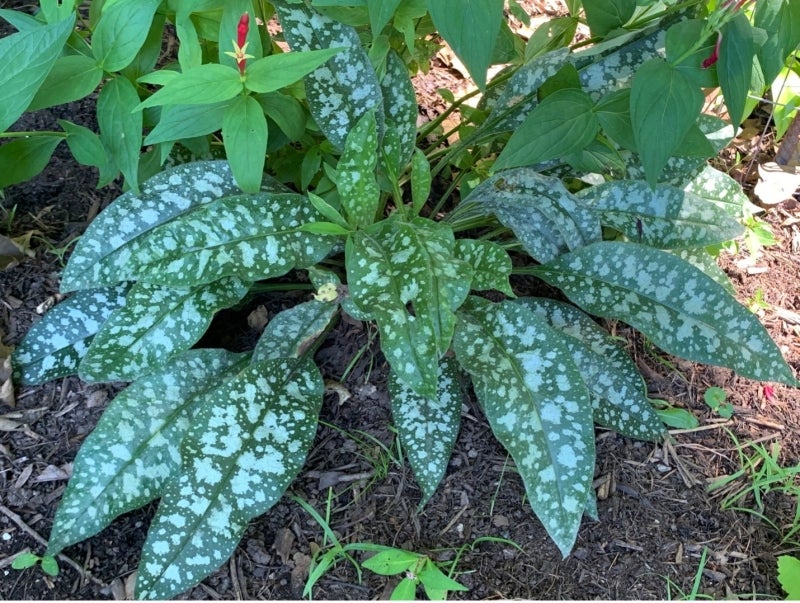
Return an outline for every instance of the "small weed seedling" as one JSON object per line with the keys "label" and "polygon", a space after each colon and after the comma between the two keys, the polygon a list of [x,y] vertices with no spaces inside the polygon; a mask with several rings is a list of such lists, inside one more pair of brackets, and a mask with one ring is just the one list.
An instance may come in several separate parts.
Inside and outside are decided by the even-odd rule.
{"label": "small weed seedling", "polygon": [[33,553],[23,553],[17,556],[12,563],[11,567],[16,570],[21,570],[30,568],[40,564],[43,572],[48,575],[53,577],[59,575],[59,569],[57,561],[54,556],[49,555],[39,556]]}
{"label": "small weed seedling", "polygon": [[778,557],[778,581],[787,595],[787,600],[800,600],[800,560],[792,556],[785,555]]}
{"label": "small weed seedling", "polygon": [[709,387],[704,394],[704,400],[707,405],[721,417],[729,419],[733,416],[734,410],[732,405],[726,402],[727,394],[724,389],[717,387]]}
{"label": "small weed seedling", "polygon": [[[713,599],[711,596],[703,594],[699,592],[704,569],[706,565],[708,556],[708,548],[704,546],[701,556],[698,567],[693,580],[691,592],[685,594],[670,578],[666,577],[666,596],[667,600],[679,600],[684,601],[688,600]],[[676,590],[678,595],[676,598],[673,594],[672,589]]]}

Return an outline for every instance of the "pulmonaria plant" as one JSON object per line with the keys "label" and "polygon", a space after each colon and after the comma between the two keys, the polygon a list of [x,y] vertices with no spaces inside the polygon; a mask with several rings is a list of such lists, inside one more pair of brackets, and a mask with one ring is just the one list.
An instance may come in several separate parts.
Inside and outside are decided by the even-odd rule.
{"label": "pulmonaria plant", "polygon": [[[702,69],[714,36],[702,14],[665,12],[637,21],[635,2],[610,2],[618,11],[584,11],[593,35],[607,40],[588,50],[571,51],[568,38],[528,50],[512,69],[486,83],[495,43],[504,32],[502,1],[430,0],[418,15],[405,6],[368,0],[363,11],[332,8],[320,13],[300,2],[273,2],[291,52],[260,56],[238,3],[220,21],[238,29],[233,53],[219,52],[234,64],[196,63],[195,47],[181,48],[179,71],[146,78],[161,89],[128,105],[128,113],[160,106],[160,118],[144,141],[169,147],[205,136],[221,137],[227,159],[193,161],[161,171],[117,199],[93,221],[69,258],[60,289],[72,294],[35,325],[15,352],[14,365],[22,382],[37,383],[75,373],[88,382],[128,381],[82,446],[56,516],[47,551],[48,556],[97,533],[121,514],[160,498],[142,553],[135,594],[142,598],[168,598],[186,590],[221,565],[234,550],[249,521],[272,507],[297,475],[314,440],[324,388],[313,354],[339,315],[376,323],[387,363],[393,419],[425,503],[433,496],[447,468],[459,428],[465,381],[469,381],[493,433],[512,455],[533,510],[564,555],[570,554],[584,514],[596,517],[593,477],[595,423],[635,438],[657,440],[665,429],[630,356],[592,317],[624,320],[669,354],[733,369],[750,378],[797,385],[793,372],[756,318],[732,297],[730,284],[705,249],[738,236],[749,204],[734,180],[705,164],[733,135],[730,125],[701,113],[703,87],[720,84],[732,116],[743,117],[747,93],[739,84],[754,64],[772,65],[798,43],[774,15],[793,10],[782,3],[756,23],[779,29],[785,44],[762,56],[754,43],[756,27],[738,15],[727,24],[715,69]],[[450,148],[417,148],[417,105],[405,61],[415,54],[415,20],[426,18],[442,32],[486,92]],[[195,348],[217,311],[241,303],[257,283],[305,270],[318,293],[272,318],[251,353]],[[314,123],[291,144],[266,153],[279,103],[309,111]],[[518,295],[510,276],[528,274],[560,290],[572,303]],[[178,1],[174,18],[183,44],[193,23]],[[282,89],[303,78],[303,92],[288,103]],[[431,195],[433,178],[441,178],[449,192],[438,202]],[[264,176],[265,164],[283,179]],[[732,54],[724,41],[740,44]]]}

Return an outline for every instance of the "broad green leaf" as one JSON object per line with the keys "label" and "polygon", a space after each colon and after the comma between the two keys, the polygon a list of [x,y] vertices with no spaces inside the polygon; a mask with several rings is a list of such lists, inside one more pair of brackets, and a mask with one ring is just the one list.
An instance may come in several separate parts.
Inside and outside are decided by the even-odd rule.
{"label": "broad green leaf", "polygon": [[247,89],[257,93],[265,93],[275,91],[298,81],[340,52],[344,48],[323,48],[325,49],[274,54],[257,60],[247,65],[245,74],[246,78],[244,84]]}
{"label": "broad green leaf", "polygon": [[[386,73],[380,82],[383,99],[383,110],[385,115],[387,134],[383,139],[384,152],[395,161],[393,168],[396,175],[402,173],[414,150],[416,141],[418,109],[415,91],[410,79],[408,69],[402,59],[394,50],[390,50],[386,63]],[[388,132],[391,128],[395,134],[392,140],[397,147],[388,149],[389,141]]]}
{"label": "broad green leaf", "polygon": [[20,570],[29,568],[34,566],[40,561],[40,557],[38,555],[31,553],[23,553],[16,556],[12,562],[11,567],[16,570]]}
{"label": "broad green leaf", "polygon": [[630,115],[630,88],[610,92],[598,101],[595,107],[595,112],[603,132],[622,148],[635,151],[636,147]]}
{"label": "broad green leaf", "polygon": [[38,175],[47,165],[58,144],[63,141],[65,137],[45,135],[14,139],[0,147],[0,189],[26,181]]}
{"label": "broad green leaf", "polygon": [[391,601],[416,601],[416,593],[417,583],[415,580],[405,577],[399,581],[397,585],[393,590],[389,598]]}
{"label": "broad green leaf", "polygon": [[345,215],[351,227],[367,227],[375,221],[380,197],[380,193],[375,174],[378,142],[375,112],[370,111],[359,119],[346,138],[343,152],[336,169],[336,182]]}
{"label": "broad green leaf", "polygon": [[552,159],[556,159],[583,149],[595,138],[599,129],[599,123],[593,109],[593,102],[585,92],[575,89],[561,89],[547,96],[530,112],[524,122],[516,129],[498,157],[494,166],[495,170],[532,165]]}
{"label": "broad green leaf", "polygon": [[675,154],[686,135],[699,116],[704,98],[702,92],[680,71],[662,59],[651,59],[641,66],[634,77],[631,88],[631,107],[630,112],[636,146],[649,184],[654,187],[669,158]]}
{"label": "broad green leaf", "polygon": [[463,62],[478,87],[483,90],[486,85],[486,74],[491,62],[495,44],[503,19],[504,0],[427,0],[428,10],[439,33]]}
{"label": "broad green leaf", "polygon": [[426,564],[423,570],[419,572],[417,576],[422,584],[428,597],[432,600],[445,600],[447,591],[468,591],[469,589],[446,575],[432,562],[429,560]]}
{"label": "broad green leaf", "polygon": [[39,29],[45,25],[33,16],[18,10],[6,9],[0,9],[0,18],[5,20],[20,32],[25,32]]}
{"label": "broad green leaf", "polygon": [[[49,23],[59,22],[69,17],[73,14],[77,0],[41,0],[39,3],[41,11],[41,16]],[[113,0],[108,3],[113,3]]]}
{"label": "broad green leaf", "polygon": [[740,13],[722,27],[717,70],[719,81],[732,124],[738,125],[746,118],[745,111],[753,70],[753,61],[756,51],[756,47],[753,37],[753,29],[746,15]]}
{"label": "broad green leaf", "polygon": [[180,444],[192,421],[205,393],[218,387],[220,381],[235,374],[246,365],[249,356],[216,349],[188,351],[172,359],[150,375],[138,379],[113,399],[90,435],[83,443],[75,460],[73,475],[59,504],[47,549],[50,554],[54,554],[99,532],[120,515],[143,506],[161,495],[167,482],[180,469]]}
{"label": "broad green leaf", "polygon": [[660,409],[656,411],[661,421],[669,427],[676,429],[693,429],[699,426],[699,421],[692,413],[685,409],[679,408],[668,408],[664,409]]}
{"label": "broad green leaf", "polygon": [[323,394],[323,384],[317,368],[310,360],[276,359],[255,363],[205,396],[205,402],[196,413],[181,446],[182,470],[169,481],[143,547],[136,588],[136,597],[146,599],[168,599],[188,589],[221,565],[232,553],[251,519],[265,512],[276,503],[301,469],[315,436]]}
{"label": "broad green leaf", "polygon": [[549,326],[566,336],[561,341],[569,350],[591,395],[593,412],[595,422],[628,437],[647,440],[655,440],[663,435],[664,429],[647,396],[647,388],[634,362],[610,335],[586,314],[574,306],[546,298],[531,298],[527,297],[516,301],[547,321]]}
{"label": "broad green leaf", "polygon": [[[305,127],[307,120],[307,114],[299,101],[290,95],[277,92],[255,96],[261,105],[267,117],[274,121],[283,133],[292,141],[299,141],[306,133]],[[302,190],[306,189],[305,185]]]}
{"label": "broad green leaf", "polygon": [[524,57],[526,63],[544,54],[567,46],[572,42],[579,22],[577,18],[572,16],[563,16],[549,19],[537,27],[529,39],[525,47]]}
{"label": "broad green leaf", "polygon": [[748,217],[760,211],[758,207],[751,203],[744,193],[740,184],[729,175],[710,166],[705,166],[698,176],[684,186],[684,190],[713,203],[724,210],[728,215],[738,220]]}
{"label": "broad green leaf", "polygon": [[474,269],[474,274],[470,289],[479,290],[497,290],[511,297],[516,297],[508,280],[512,270],[512,261],[507,252],[499,245],[491,241],[486,240],[458,239],[456,243],[455,256],[464,261]]}
{"label": "broad green leaf", "polygon": [[101,17],[92,34],[92,51],[100,67],[108,73],[120,71],[132,62],[147,38],[155,12],[161,3],[161,0],[118,0],[112,3],[106,2]]}
{"label": "broad green leaf", "polygon": [[0,64],[4,66],[0,74],[0,132],[7,130],[24,112],[60,55],[62,47],[73,30],[75,19],[74,13],[70,18],[58,23],[38,27],[8,35],[0,39]]}
{"label": "broad green leaf", "polygon": [[[326,63],[309,74],[305,79],[307,98],[312,115],[320,128],[334,146],[342,150],[347,135],[361,117],[370,110],[380,108],[383,103],[379,82],[357,33],[354,29],[302,5],[288,5],[276,4],[276,9],[285,36],[293,50],[302,51],[325,49],[345,48]],[[383,132],[383,112],[376,112],[378,134]]]}
{"label": "broad green leaf", "polygon": [[[715,49],[717,38],[716,34],[709,36],[706,27],[706,22],[701,19],[688,19],[676,23],[667,30],[665,42],[666,60],[682,72],[696,85],[702,87],[715,87],[719,85],[716,75],[716,65],[704,68],[703,61],[711,55]],[[707,35],[706,43],[698,48],[697,44],[703,35]]]}
{"label": "broad green leaf", "polygon": [[239,72],[235,69],[227,66],[211,63],[191,68],[185,72],[173,77],[157,92],[135,107],[137,111],[148,107],[160,105],[187,105],[191,104],[208,105],[227,101],[242,93],[243,87]]}
{"label": "broad green leaf", "polygon": [[777,580],[787,595],[787,600],[796,600],[800,599],[800,559],[786,555],[778,556],[777,562],[778,570]]}
{"label": "broad green leaf", "polygon": [[727,293],[723,287],[696,268],[669,253],[633,243],[601,242],[574,251],[536,269],[537,276],[562,290],[570,299],[590,314],[622,320],[641,331],[655,344],[667,352],[693,361],[727,367],[748,378],[797,385],[793,375],[778,349],[756,317]]}
{"label": "broad green leaf", "polygon": [[155,68],[162,51],[162,44],[164,37],[164,28],[166,21],[166,14],[162,13],[156,12],[151,23],[146,39],[131,63],[126,68],[122,70],[122,74],[129,79],[134,81],[141,76],[147,73],[152,73]]}
{"label": "broad green leaf", "polygon": [[331,222],[347,230],[350,230],[347,222],[337,209],[335,208],[326,201],[317,195],[311,192],[307,192],[307,197],[314,207],[320,213]]}
{"label": "broad green leaf", "polygon": [[737,294],[733,285],[725,272],[718,264],[715,256],[710,253],[704,248],[696,248],[694,249],[688,249],[670,250],[674,255],[702,271],[725,289],[730,295],[735,297]]}
{"label": "broad green leaf", "polygon": [[77,293],[58,304],[30,328],[24,339],[15,349],[12,359],[16,379],[25,384],[40,384],[61,377],[77,373],[79,363],[84,356],[92,339],[113,311],[125,304],[126,284],[112,288],[87,290]]}
{"label": "broad green leaf", "polygon": [[367,5],[370,21],[371,30],[374,37],[379,35],[384,27],[394,15],[402,0],[367,0]]}
{"label": "broad green leaf", "polygon": [[187,71],[202,64],[202,49],[197,30],[194,23],[191,18],[191,3],[183,1],[178,4],[174,21],[176,33],[179,41],[178,50],[178,61],[183,72]]}
{"label": "broad green leaf", "polygon": [[63,104],[83,98],[93,92],[102,79],[103,72],[91,58],[84,55],[67,55],[58,58],[26,110],[33,111],[51,106]]}
{"label": "broad green leaf", "polygon": [[48,555],[44,555],[41,560],[41,568],[44,573],[52,577],[58,576],[60,570],[59,569],[58,563],[54,556]]}
{"label": "broad green leaf", "polygon": [[592,187],[580,192],[579,197],[598,213],[600,221],[603,225],[611,227],[626,235],[628,239],[661,249],[671,249],[703,247],[733,239],[742,234],[743,229],[739,223],[715,204],[679,188],[666,185],[657,185],[654,189],[642,181],[618,180]]}
{"label": "broad green leaf", "polygon": [[110,159],[117,169],[122,172],[129,187],[135,192],[139,192],[138,171],[142,140],[143,117],[140,112],[133,112],[134,107],[138,104],[139,98],[135,88],[127,78],[117,76],[104,85],[97,99],[97,117],[102,143],[109,153]]}
{"label": "broad green leaf", "polygon": [[260,104],[252,97],[244,95],[235,99],[225,110],[222,125],[222,132],[225,151],[237,184],[242,191],[249,193],[258,193],[262,181],[268,141],[268,128],[266,118]]}
{"label": "broad green leaf", "polygon": [[139,280],[172,287],[183,287],[212,282],[227,276],[253,281],[280,276],[294,268],[304,268],[316,264],[328,254],[334,242],[330,238],[303,232],[300,226],[318,221],[321,217],[306,198],[298,194],[261,192],[256,194],[225,197],[200,206],[161,225],[141,238],[103,267],[114,281],[124,274],[132,274]]}
{"label": "broad green leaf", "polygon": [[575,249],[601,239],[600,223],[596,216],[565,188],[557,178],[542,175],[530,168],[520,168],[502,172],[488,179],[472,191],[459,209],[464,212],[475,212],[481,215],[494,214],[501,223],[512,229],[522,245],[530,255],[541,262],[546,262],[571,249]]}
{"label": "broad green leaf", "polygon": [[253,352],[252,362],[258,362],[269,359],[300,357],[324,332],[337,312],[338,303],[320,301],[313,299],[282,311],[270,320],[260,338]]}
{"label": "broad green leaf", "polygon": [[773,82],[784,67],[786,57],[800,45],[800,4],[786,0],[762,0],[754,5],[754,26],[767,31],[767,40],[758,49],[758,60],[761,66],[765,82]]}
{"label": "broad green leaf", "polygon": [[89,288],[107,283],[115,283],[115,272],[124,267],[130,257],[129,246],[152,229],[181,215],[200,205],[209,203],[218,198],[239,193],[227,162],[221,161],[212,161],[187,164],[166,170],[145,182],[140,195],[129,192],[119,197],[95,218],[77,244],[63,273],[61,285],[62,292]]}
{"label": "broad green leaf", "polygon": [[147,145],[202,136],[221,130],[226,109],[237,101],[229,100],[209,105],[170,105],[162,107],[159,121],[143,141]]}
{"label": "broad green leaf", "polygon": [[449,356],[439,360],[437,391],[434,397],[421,396],[396,378],[393,371],[389,376],[388,387],[391,399],[392,416],[402,444],[422,493],[420,508],[428,502],[436,490],[447,469],[460,426],[461,406],[463,399],[455,358]]}
{"label": "broad green leaf", "polygon": [[414,568],[423,556],[421,554],[400,549],[394,549],[386,551],[382,551],[366,560],[361,565],[365,568],[377,574],[385,576],[392,576]]}
{"label": "broad green leaf", "polygon": [[591,488],[595,458],[591,400],[582,377],[560,335],[530,310],[514,302],[494,304],[472,296],[460,310],[453,344],[459,363],[471,375],[474,389],[495,436],[511,455],[524,482],[530,505],[564,556],[568,554],[574,544],[588,498],[594,494]]}
{"label": "broad green leaf", "polygon": [[419,149],[415,148],[412,158],[411,184],[412,202],[413,212],[417,216],[427,201],[430,194],[432,179],[430,164],[424,153]]}
{"label": "broad green leaf", "polygon": [[616,29],[622,27],[632,16],[636,8],[637,2],[634,0],[591,0],[584,3],[583,4],[587,22],[593,36],[602,37]]}
{"label": "broad green leaf", "polygon": [[347,240],[346,261],[350,295],[357,309],[372,315],[377,322],[381,335],[381,347],[397,378],[420,396],[431,398],[436,396],[438,380],[438,361],[449,348],[455,323],[455,311],[467,296],[472,273],[468,265],[454,257],[455,241],[449,228],[418,217],[411,224],[396,219],[384,220],[354,234]]}
{"label": "broad green leaf", "polygon": [[235,279],[223,279],[202,287],[181,289],[161,287],[142,282],[136,283],[127,294],[125,305],[114,311],[95,336],[79,367],[79,376],[86,382],[132,381],[138,377],[155,371],[170,359],[188,349],[203,336],[217,310],[231,306],[242,299],[249,289],[249,284]]}

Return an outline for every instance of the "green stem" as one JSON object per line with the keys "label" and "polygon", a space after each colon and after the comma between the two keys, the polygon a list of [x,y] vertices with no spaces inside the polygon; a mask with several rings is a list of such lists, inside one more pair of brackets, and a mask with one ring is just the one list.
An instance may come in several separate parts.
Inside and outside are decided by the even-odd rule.
{"label": "green stem", "polygon": [[309,283],[256,283],[250,287],[250,293],[257,293],[279,291],[310,290],[315,290],[315,287]]}

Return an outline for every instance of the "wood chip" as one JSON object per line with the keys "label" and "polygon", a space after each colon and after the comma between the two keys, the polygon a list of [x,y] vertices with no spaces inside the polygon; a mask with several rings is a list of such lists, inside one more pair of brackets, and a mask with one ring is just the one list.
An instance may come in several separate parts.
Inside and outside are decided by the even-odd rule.
{"label": "wood chip", "polygon": [[33,463],[25,467],[19,476],[14,485],[15,489],[21,489],[27,482],[30,478],[34,470]]}
{"label": "wood chip", "polygon": [[774,307],[775,314],[782,320],[791,324],[800,325],[800,314],[792,311],[777,307]]}
{"label": "wood chip", "polygon": [[66,480],[70,478],[72,474],[72,463],[68,463],[60,467],[53,465],[49,465],[35,478],[34,482],[37,483]]}
{"label": "wood chip", "polygon": [[272,547],[277,553],[284,565],[289,565],[293,545],[295,541],[295,537],[291,530],[287,528],[279,528],[276,533],[275,540]]}

